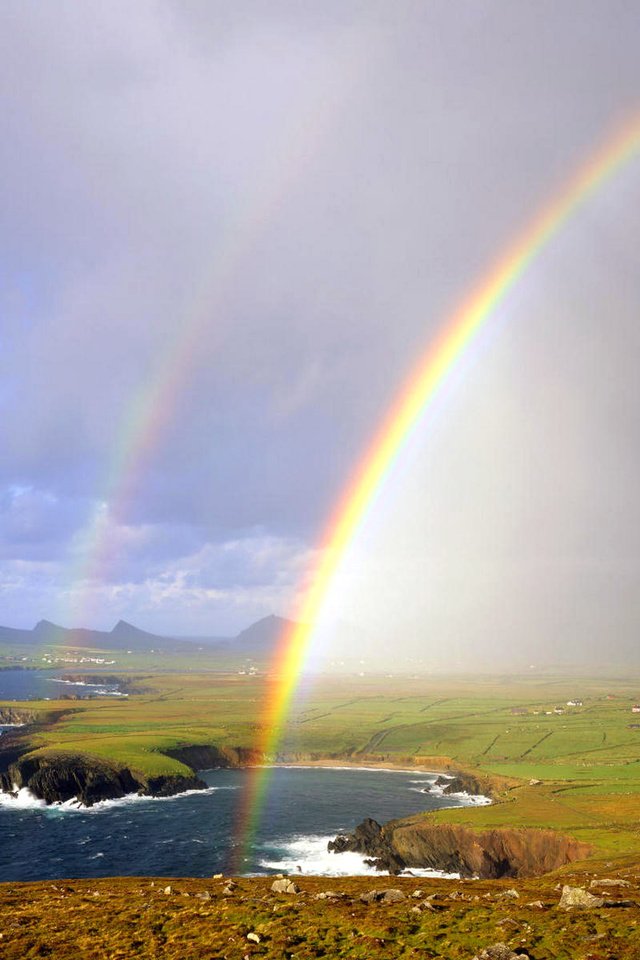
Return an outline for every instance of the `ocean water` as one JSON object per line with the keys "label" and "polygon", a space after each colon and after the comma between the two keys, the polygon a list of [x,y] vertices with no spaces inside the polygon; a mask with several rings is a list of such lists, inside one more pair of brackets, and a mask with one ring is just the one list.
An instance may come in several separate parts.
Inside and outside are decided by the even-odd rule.
{"label": "ocean water", "polygon": [[[64,695],[73,694],[80,697],[95,696],[123,696],[116,684],[75,682],[65,679],[65,674],[58,670],[1,669],[0,674],[0,700],[11,700],[56,699]],[[94,676],[96,670],[82,669],[82,664],[72,672],[71,676],[80,676],[84,673]]]}
{"label": "ocean water", "polygon": [[[16,800],[0,793],[0,881],[111,876],[115,875],[206,876],[229,869],[236,848],[237,816],[251,770],[210,770],[200,774],[210,788],[167,799],[133,797],[101,803],[90,809],[66,805],[46,807],[22,790]],[[338,833],[351,830],[367,815],[381,822],[423,810],[480,802],[475,798],[428,793],[436,774],[365,769],[280,767],[272,769],[268,797],[255,841],[240,869],[245,874],[267,874],[300,871],[304,874],[345,875],[373,873],[358,854],[331,854],[326,843]]]}

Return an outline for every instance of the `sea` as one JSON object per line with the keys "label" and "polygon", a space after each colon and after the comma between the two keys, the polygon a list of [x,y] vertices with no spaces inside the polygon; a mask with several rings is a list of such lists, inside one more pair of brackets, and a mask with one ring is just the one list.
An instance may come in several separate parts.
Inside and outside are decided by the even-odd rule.
{"label": "sea", "polygon": [[[23,789],[16,798],[0,793],[0,882],[112,876],[205,876],[227,871],[232,863],[238,864],[238,816],[252,770],[241,769],[227,770],[217,769],[199,773],[209,788],[169,798],[128,797],[85,808],[69,803],[47,807]],[[272,767],[267,797],[253,842],[240,859],[238,872],[248,875],[291,873],[337,876],[375,873],[358,853],[328,853],[326,843],[340,833],[350,831],[367,816],[381,822],[421,811],[488,801],[464,795],[443,796],[440,788],[434,786],[437,774],[365,768]],[[430,871],[411,871],[423,875],[440,875]]]}
{"label": "sea", "polygon": [[[95,668],[91,670],[91,665],[78,665],[72,672],[67,674],[58,670],[22,669],[0,669],[0,700],[22,701],[27,700],[57,699],[62,696],[72,694],[79,697],[100,696],[126,696],[114,682],[98,682]],[[70,680],[68,676],[75,677],[82,676],[84,673],[96,679],[91,682]]]}

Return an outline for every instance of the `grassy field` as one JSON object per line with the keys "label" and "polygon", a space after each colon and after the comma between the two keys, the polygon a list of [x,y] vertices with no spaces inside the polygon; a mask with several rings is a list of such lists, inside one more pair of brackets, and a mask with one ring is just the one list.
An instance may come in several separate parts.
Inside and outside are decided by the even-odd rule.
{"label": "grassy field", "polygon": [[[625,858],[640,855],[640,730],[632,725],[640,719],[630,711],[640,687],[627,679],[505,678],[402,678],[336,677],[307,682],[296,699],[278,758],[330,758],[344,762],[390,761],[435,769],[460,768],[490,775],[503,784],[496,805],[443,811],[436,818],[480,827],[505,826],[555,827],[591,844],[599,857]],[[206,672],[140,675],[135,686],[144,692],[128,699],[29,703],[30,708],[56,717],[56,721],[33,734],[32,745],[34,752],[84,754],[112,761],[148,775],[188,772],[186,767],[163,752],[191,744],[211,744],[221,747],[251,746],[258,742],[261,706],[274,681],[260,677]],[[583,706],[567,707],[566,700],[580,698]]]}
{"label": "grassy field", "polygon": [[[609,900],[626,899],[628,906],[567,912],[558,907],[560,896],[554,877],[518,882],[519,898],[504,896],[513,884],[502,881],[457,881],[375,878],[298,878],[299,894],[274,894],[269,878],[242,879],[230,889],[225,879],[112,879],[0,885],[0,914],[3,918],[0,951],[3,960],[30,960],[50,955],[58,960],[124,960],[132,957],[175,960],[253,960],[262,957],[283,960],[348,957],[357,960],[418,960],[472,960],[484,948],[499,942],[536,960],[636,960],[640,953],[640,879],[635,871],[628,871],[622,888],[606,888]],[[401,893],[394,901],[363,902],[360,895],[391,888]],[[565,882],[589,887],[589,878],[576,872],[562,876]]]}

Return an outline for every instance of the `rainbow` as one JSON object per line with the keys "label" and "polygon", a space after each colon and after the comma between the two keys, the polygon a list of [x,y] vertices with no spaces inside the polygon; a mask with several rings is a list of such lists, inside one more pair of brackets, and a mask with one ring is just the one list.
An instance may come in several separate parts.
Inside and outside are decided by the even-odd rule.
{"label": "rainbow", "polygon": [[225,314],[244,262],[303,177],[343,108],[349,91],[357,86],[373,58],[374,47],[362,33],[349,26],[335,47],[338,67],[329,80],[321,68],[311,72],[307,87],[303,85],[293,98],[288,115],[271,152],[256,165],[255,174],[232,217],[221,224],[219,245],[206,254],[211,266],[194,285],[187,302],[169,330],[149,372],[127,404],[100,486],[101,494],[73,550],[66,578],[67,589],[61,592],[60,620],[84,625],[94,619],[96,601],[92,601],[92,588],[103,583],[118,558],[117,528],[127,525],[127,518],[154,455],[177,410],[205,336],[215,330],[219,316]]}
{"label": "rainbow", "polygon": [[[440,391],[505,298],[545,247],[581,207],[638,153],[640,146],[640,117],[635,117],[603,144],[539,213],[493,265],[485,278],[442,326],[440,333],[411,373],[353,476],[328,525],[319,552],[320,560],[297,615],[294,627],[281,639],[272,667],[261,724],[260,751],[267,761],[275,757],[294,694],[297,688],[321,612],[346,551],[360,530],[412,436],[422,425]],[[235,865],[240,867],[257,829],[269,781],[269,770],[268,766],[255,769],[247,788],[238,825]]]}

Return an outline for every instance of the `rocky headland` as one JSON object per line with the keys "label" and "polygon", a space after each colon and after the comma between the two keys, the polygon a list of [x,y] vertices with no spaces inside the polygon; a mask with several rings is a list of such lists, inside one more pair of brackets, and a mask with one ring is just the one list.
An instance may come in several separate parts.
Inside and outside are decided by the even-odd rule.
{"label": "rocky headland", "polygon": [[417,816],[381,825],[372,819],[365,819],[351,834],[339,836],[328,844],[328,850],[337,853],[352,851],[365,856],[369,865],[396,875],[408,868],[426,868],[467,877],[490,879],[539,876],[587,857],[591,851],[589,845],[549,830],[518,828],[498,828],[480,831],[458,825],[433,823],[428,817]]}
{"label": "rocky headland", "polygon": [[207,785],[197,774],[199,770],[217,767],[239,767],[258,762],[259,758],[255,752],[244,748],[220,748],[210,745],[190,745],[166,751],[166,755],[180,762],[187,770],[183,773],[150,775],[88,755],[34,751],[30,737],[37,727],[37,723],[29,723],[28,711],[5,709],[1,715],[3,723],[23,723],[27,725],[7,732],[0,738],[0,792],[12,794],[26,787],[33,796],[50,804],[76,800],[87,808],[103,800],[120,799],[128,795],[167,797],[193,790],[207,789]]}

